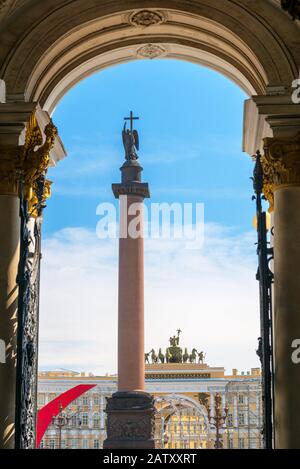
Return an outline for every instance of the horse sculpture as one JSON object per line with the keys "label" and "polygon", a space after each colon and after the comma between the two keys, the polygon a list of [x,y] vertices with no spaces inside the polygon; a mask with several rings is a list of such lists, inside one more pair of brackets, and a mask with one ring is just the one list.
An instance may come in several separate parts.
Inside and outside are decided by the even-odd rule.
{"label": "horse sculpture", "polygon": [[169,348],[166,349],[166,353],[165,358],[166,356],[166,362],[169,363],[172,357],[172,355],[169,349]]}
{"label": "horse sculpture", "polygon": [[194,348],[192,351],[192,352],[189,357],[190,363],[195,363],[197,358],[197,353],[198,353],[196,349]]}
{"label": "horse sculpture", "polygon": [[152,363],[157,363],[158,361],[158,356],[156,354],[154,349],[153,349],[150,351]]}
{"label": "horse sculpture", "polygon": [[159,350],[158,357],[161,363],[164,363],[165,361],[165,356],[162,352],[161,347]]}
{"label": "horse sculpture", "polygon": [[189,359],[189,355],[186,347],[185,350],[185,351],[182,358],[183,358],[183,362],[186,363],[187,363]]}

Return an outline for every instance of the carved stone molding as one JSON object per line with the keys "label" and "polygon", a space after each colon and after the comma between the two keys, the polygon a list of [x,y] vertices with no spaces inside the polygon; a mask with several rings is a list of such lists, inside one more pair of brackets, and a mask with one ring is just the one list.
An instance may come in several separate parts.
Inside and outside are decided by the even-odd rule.
{"label": "carved stone molding", "polygon": [[264,194],[266,198],[270,203],[270,209],[272,210],[274,206],[274,191],[283,186],[288,186],[295,185],[300,186],[300,133],[294,139],[286,138],[282,139],[270,138],[264,138],[264,155],[262,158],[262,163],[264,174]]}
{"label": "carved stone molding", "polygon": [[138,49],[136,54],[140,57],[152,59],[157,58],[166,54],[166,49],[165,49],[161,46],[157,44],[146,44]]}
{"label": "carved stone molding", "polygon": [[137,27],[147,27],[164,23],[166,20],[165,16],[160,12],[152,10],[141,10],[137,12],[136,12],[131,15],[129,19],[129,23]]}

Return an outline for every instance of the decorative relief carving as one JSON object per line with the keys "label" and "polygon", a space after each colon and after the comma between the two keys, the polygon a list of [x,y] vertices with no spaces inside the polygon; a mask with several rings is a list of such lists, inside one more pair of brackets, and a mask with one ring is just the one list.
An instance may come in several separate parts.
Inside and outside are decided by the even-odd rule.
{"label": "decorative relief carving", "polygon": [[108,421],[108,434],[112,440],[146,440],[151,438],[151,425],[149,425],[149,417],[145,416],[135,417],[136,418],[121,415],[115,416],[112,415]]}
{"label": "decorative relief carving", "polygon": [[161,46],[157,44],[146,44],[138,49],[137,51],[137,55],[141,57],[146,58],[153,59],[162,56],[166,53],[166,49],[165,49]]}
{"label": "decorative relief carving", "polygon": [[150,10],[142,10],[132,14],[129,19],[129,22],[133,25],[139,27],[149,27],[149,26],[162,24],[162,23],[166,21],[164,16],[161,12]]}
{"label": "decorative relief carving", "polygon": [[300,185],[300,133],[293,139],[282,139],[268,138],[264,139],[264,155],[262,158],[262,163],[264,174],[264,194],[266,198],[270,203],[270,210],[272,210],[274,206],[274,192],[278,187],[288,185]]}

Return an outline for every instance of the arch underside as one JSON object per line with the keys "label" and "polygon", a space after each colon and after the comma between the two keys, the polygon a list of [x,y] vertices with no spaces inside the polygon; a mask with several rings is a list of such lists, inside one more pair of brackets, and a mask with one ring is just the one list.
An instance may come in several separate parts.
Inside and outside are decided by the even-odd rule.
{"label": "arch underside", "polygon": [[[289,88],[292,81],[297,76],[300,57],[300,42],[293,41],[293,47],[289,45],[286,30],[287,23],[299,33],[299,27],[291,22],[274,0],[259,0],[252,2],[245,0],[198,0],[188,2],[171,0],[149,1],[135,0],[120,2],[107,1],[101,4],[92,0],[69,2],[65,0],[49,0],[45,2],[26,1],[15,13],[11,13],[4,23],[0,37],[5,38],[0,54],[2,61],[0,76],[6,83],[8,101],[38,101],[44,109],[51,113],[60,99],[71,87],[90,74],[113,65],[146,58],[167,58],[184,60],[210,67],[230,78],[249,95],[266,94],[269,87]],[[159,22],[149,26],[133,23],[132,16],[144,8],[149,9],[161,18]],[[13,25],[14,34],[3,36],[6,27],[10,32]]]}

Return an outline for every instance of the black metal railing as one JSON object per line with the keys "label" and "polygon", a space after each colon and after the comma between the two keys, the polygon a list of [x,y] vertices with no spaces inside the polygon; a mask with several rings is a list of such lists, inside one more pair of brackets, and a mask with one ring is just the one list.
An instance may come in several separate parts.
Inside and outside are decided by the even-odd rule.
{"label": "black metal railing", "polygon": [[34,207],[35,217],[31,218],[32,214],[28,212],[28,204],[24,192],[24,186],[23,175],[20,175],[20,257],[18,269],[17,283],[19,288],[18,307],[17,352],[16,387],[15,445],[16,449],[31,449],[35,448],[37,402],[38,345],[39,308],[41,241],[42,212],[44,207],[44,195],[45,177],[41,176],[35,183],[37,202]]}
{"label": "black metal railing", "polygon": [[257,246],[258,264],[257,279],[259,283],[260,312],[261,335],[259,338],[259,344],[257,352],[261,362],[262,374],[262,394],[263,416],[263,437],[265,450],[273,448],[273,403],[274,399],[273,384],[273,342],[272,319],[272,287],[274,280],[274,275],[270,268],[270,263],[274,257],[273,249],[268,241],[267,215],[262,206],[263,194],[263,170],[260,151],[258,151],[255,157],[255,165],[253,177],[254,194],[253,198],[256,202],[257,231],[258,239]]}

